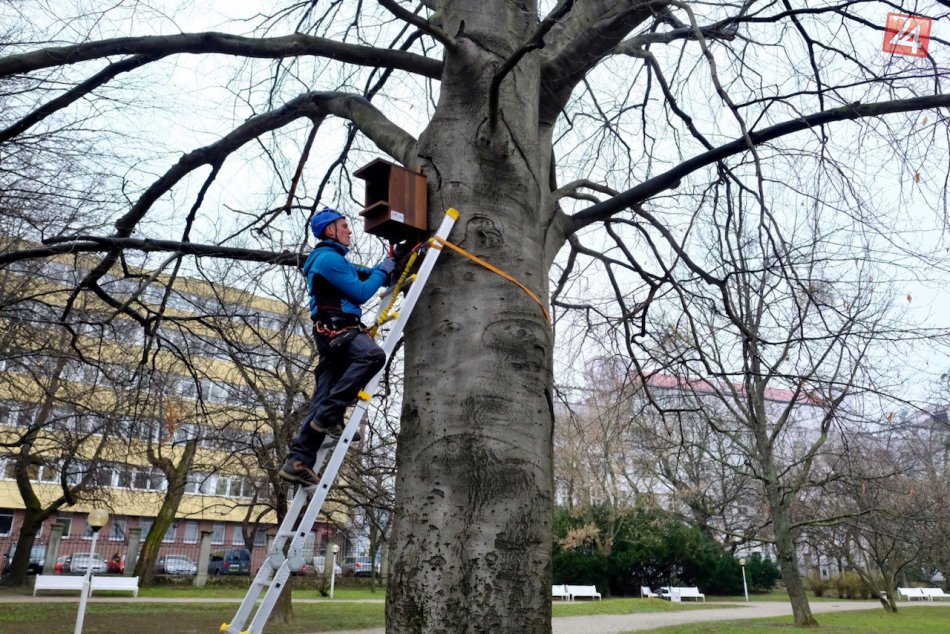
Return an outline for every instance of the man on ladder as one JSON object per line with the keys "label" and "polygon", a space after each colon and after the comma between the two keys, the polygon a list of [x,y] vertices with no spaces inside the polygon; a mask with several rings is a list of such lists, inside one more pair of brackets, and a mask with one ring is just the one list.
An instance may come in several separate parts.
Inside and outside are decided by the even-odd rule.
{"label": "man on ladder", "polygon": [[[299,430],[293,441],[287,458],[278,473],[282,479],[308,486],[319,484],[319,476],[313,469],[317,453],[326,435],[337,437],[344,431],[344,411],[357,397],[359,392],[386,362],[386,355],[367,332],[361,321],[361,304],[370,299],[388,280],[395,267],[395,260],[390,256],[373,268],[359,267],[346,260],[352,235],[347,219],[335,209],[325,209],[312,217],[310,225],[314,236],[321,240],[308,257],[303,267],[310,297],[310,310],[319,359],[315,374],[315,388],[310,406]],[[355,433],[353,440],[358,441],[360,436]]]}

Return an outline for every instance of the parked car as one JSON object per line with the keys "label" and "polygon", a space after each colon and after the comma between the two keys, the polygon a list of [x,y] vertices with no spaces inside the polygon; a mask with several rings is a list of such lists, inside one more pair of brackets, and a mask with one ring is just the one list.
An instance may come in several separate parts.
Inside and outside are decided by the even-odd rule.
{"label": "parked car", "polygon": [[[315,556],[313,559],[313,568],[315,573],[322,575],[324,574],[326,556]],[[339,563],[336,563],[334,572],[337,576],[342,574],[342,569]]]}
{"label": "parked car", "polygon": [[70,557],[64,567],[69,574],[86,574],[87,570],[91,568],[92,574],[106,574],[108,567],[107,562],[99,554],[91,555],[88,553],[73,553]]}
{"label": "parked car", "polygon": [[166,555],[159,558],[156,564],[155,570],[157,574],[180,575],[192,576],[197,574],[197,564],[189,558],[183,555]]}
{"label": "parked car", "polygon": [[[45,564],[46,544],[34,544],[31,549],[28,567],[28,574],[41,574]],[[2,574],[9,574],[12,569],[12,564],[16,550],[16,544],[12,544],[5,555],[3,570]]]}
{"label": "parked car", "polygon": [[227,549],[211,552],[208,568],[208,575],[250,575],[250,551],[246,549]]}
{"label": "parked car", "polygon": [[[372,576],[373,572],[373,566],[372,559],[368,557],[346,557],[342,565],[342,571],[344,576]],[[375,574],[378,576],[380,572],[380,566],[378,561],[375,567]]]}

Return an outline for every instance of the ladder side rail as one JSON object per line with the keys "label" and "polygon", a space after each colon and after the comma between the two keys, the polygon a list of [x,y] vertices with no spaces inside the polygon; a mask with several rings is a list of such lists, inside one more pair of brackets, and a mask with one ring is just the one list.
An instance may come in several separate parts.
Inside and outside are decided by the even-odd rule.
{"label": "ladder side rail", "polygon": [[247,634],[263,634],[263,629],[271,613],[279,598],[284,586],[290,577],[291,572],[289,568],[289,564],[285,561],[275,573],[274,577],[270,584],[268,591],[261,603],[251,623],[246,631]]}
{"label": "ladder side rail", "polygon": [[[310,496],[309,492],[305,487],[297,486],[289,507],[280,525],[267,557],[262,564],[231,622],[225,628],[226,634],[242,634],[244,626],[254,609],[258,598],[265,588],[271,584],[276,576],[275,572],[280,567],[272,565],[277,561],[284,562],[283,547],[289,537],[295,534],[295,528],[301,512]],[[315,463],[315,469],[319,469],[329,454],[329,450],[335,446],[335,441],[328,439],[320,446]]]}
{"label": "ladder side rail", "polygon": [[[288,536],[293,534],[292,530],[308,496],[305,490],[298,486],[290,506],[282,521],[267,557],[255,575],[254,579],[231,622],[224,629],[229,634],[239,634],[243,631],[243,627],[253,610],[257,600],[264,588],[268,587],[272,580],[275,568],[272,564],[274,560],[278,559],[282,560],[282,547]],[[276,553],[280,553],[280,558],[276,557]]]}
{"label": "ladder side rail", "polygon": [[[310,502],[294,533],[290,548],[299,548],[305,540],[325,501],[331,486],[350,446],[356,427],[355,422],[361,419],[367,408],[367,401],[360,401],[354,409],[345,431],[338,441]],[[274,575],[254,618],[247,632],[251,634],[261,634],[263,626],[266,622],[290,573],[288,561],[284,561]]]}

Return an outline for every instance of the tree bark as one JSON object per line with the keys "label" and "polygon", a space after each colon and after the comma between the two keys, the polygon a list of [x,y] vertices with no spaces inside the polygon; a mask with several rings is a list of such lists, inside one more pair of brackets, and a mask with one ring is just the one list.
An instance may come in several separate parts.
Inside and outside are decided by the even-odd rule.
{"label": "tree bark", "polygon": [[154,570],[159,551],[166,532],[173,522],[184,493],[188,474],[194,459],[197,447],[197,440],[192,439],[186,443],[183,454],[177,465],[172,465],[170,461],[158,461],[157,465],[163,471],[168,483],[167,490],[152,527],[144,542],[135,566],[135,575],[139,577],[141,586],[146,587],[154,583]]}
{"label": "tree bark", "polygon": [[767,484],[767,493],[771,509],[770,514],[772,521],[778,562],[789,599],[793,612],[795,625],[799,627],[817,627],[818,623],[812,615],[803,580],[799,573],[797,553],[791,529],[791,524],[787,507],[783,503],[780,493],[775,486]]}
{"label": "tree bark", "polygon": [[17,587],[26,585],[28,581],[28,569],[29,561],[37,533],[43,522],[50,515],[41,509],[31,508],[25,508],[24,517],[16,544],[16,550],[11,565],[11,572],[4,580],[4,585]]}
{"label": "tree bark", "polygon": [[[397,460],[396,507],[387,602],[387,632],[403,634],[415,632],[550,632],[553,416],[552,330],[536,303],[513,284],[454,253],[444,251],[406,330],[406,382]],[[492,134],[487,126],[487,94],[498,58],[474,43],[491,33],[493,44],[514,51],[535,26],[515,14],[512,3],[491,2],[457,10],[471,39],[460,39],[458,49],[447,54],[437,113],[419,141],[419,157],[429,181],[430,224],[438,222],[451,205],[461,213],[449,239],[510,274],[546,301],[548,285],[541,210],[548,184],[549,139],[539,139],[536,111],[523,105],[538,103],[538,66],[529,54],[501,84],[499,124]]]}

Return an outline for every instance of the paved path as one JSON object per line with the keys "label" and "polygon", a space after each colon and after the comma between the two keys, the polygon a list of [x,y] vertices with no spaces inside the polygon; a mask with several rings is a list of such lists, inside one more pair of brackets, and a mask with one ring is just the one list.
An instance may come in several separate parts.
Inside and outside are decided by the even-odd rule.
{"label": "paved path", "polygon": [[[568,634],[578,632],[589,634],[618,634],[631,631],[648,630],[668,626],[694,623],[783,616],[792,616],[791,605],[787,602],[771,602],[757,601],[746,604],[740,603],[728,604],[735,607],[712,609],[698,609],[685,611],[620,615],[603,615],[580,617],[562,617],[553,619],[553,634]],[[882,607],[878,601],[848,601],[844,602],[810,602],[812,613],[819,614],[825,612],[873,609]]]}
{"label": "paved path", "polygon": [[[758,601],[747,603],[729,603],[727,608],[686,610],[677,612],[646,613],[619,615],[598,615],[552,618],[553,634],[619,634],[625,632],[648,630],[668,626],[705,622],[785,616],[791,616],[791,606],[786,602],[773,602]],[[881,609],[880,602],[874,601],[816,602],[810,604],[813,613],[818,614],[830,612],[875,609]],[[357,630],[337,631],[332,634],[386,634],[383,628]],[[914,606],[924,604],[927,602],[916,602]]]}

